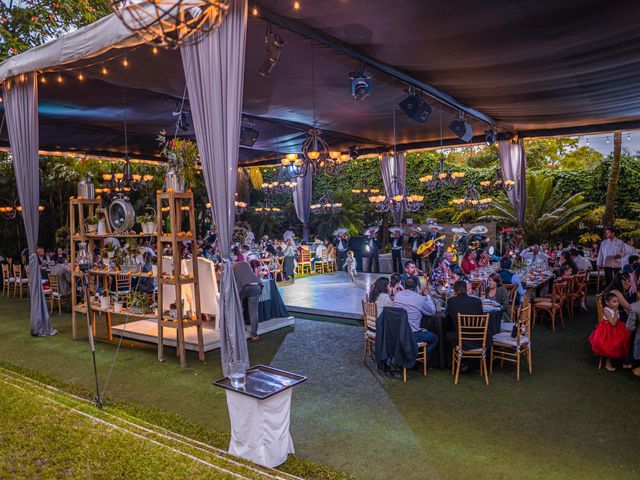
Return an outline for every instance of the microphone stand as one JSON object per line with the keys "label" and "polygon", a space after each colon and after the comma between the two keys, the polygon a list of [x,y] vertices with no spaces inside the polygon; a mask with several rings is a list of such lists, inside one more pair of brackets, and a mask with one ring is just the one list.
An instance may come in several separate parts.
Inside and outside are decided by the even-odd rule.
{"label": "microphone stand", "polygon": [[92,354],[93,367],[96,389],[96,396],[95,400],[97,408],[102,409],[103,405],[103,401],[100,394],[100,390],[97,370],[95,350],[95,345],[93,331],[93,323],[91,311],[91,307],[89,287],[88,277],[87,273],[91,266],[90,264],[80,264],[79,267],[82,273],[83,284],[86,308],[87,308],[87,315],[89,335],[89,341]]}

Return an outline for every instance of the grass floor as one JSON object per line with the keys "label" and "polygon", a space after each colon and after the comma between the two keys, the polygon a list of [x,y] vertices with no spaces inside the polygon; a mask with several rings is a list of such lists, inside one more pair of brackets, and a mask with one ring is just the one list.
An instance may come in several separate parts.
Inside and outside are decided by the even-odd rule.
{"label": "grass floor", "polygon": [[[640,429],[640,380],[627,372],[598,370],[586,340],[595,322],[592,314],[568,322],[566,330],[553,336],[544,326],[534,329],[534,374],[525,373],[518,385],[513,367],[497,368],[487,388],[477,374],[463,376],[456,387],[447,371],[431,370],[426,380],[418,371],[411,371],[406,386],[399,378],[379,376],[371,364],[362,364],[362,327],[353,324],[297,319],[296,326],[265,335],[260,343],[248,346],[252,364],[265,363],[308,375],[310,380],[295,390],[292,411],[292,433],[298,456],[367,479],[409,478],[478,479],[542,478],[563,479],[631,479],[640,477],[640,459],[636,452]],[[225,444],[229,428],[224,392],[211,386],[211,380],[220,376],[218,352],[208,352],[205,365],[198,362],[196,354],[188,354],[189,369],[181,370],[170,354],[163,363],[156,362],[155,346],[124,341],[106,391],[111,398],[152,408],[159,422],[165,416],[186,429],[201,429],[209,435],[209,442]],[[28,301],[1,300],[0,305],[0,359],[88,388],[93,384],[90,357],[86,341],[71,341],[69,316],[52,317],[61,334],[51,338],[33,338],[28,335]],[[312,478],[339,478],[339,474],[293,457],[283,469]],[[117,348],[111,343],[98,343],[98,361],[103,384]]]}

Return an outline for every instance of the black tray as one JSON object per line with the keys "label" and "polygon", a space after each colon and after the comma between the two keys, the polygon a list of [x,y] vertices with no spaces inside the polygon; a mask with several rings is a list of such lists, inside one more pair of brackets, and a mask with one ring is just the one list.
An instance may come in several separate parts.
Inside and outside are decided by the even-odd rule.
{"label": "black tray", "polygon": [[231,384],[229,377],[222,378],[213,382],[214,385],[245,395],[262,400],[294,386],[307,380],[307,377],[275,368],[260,364],[250,368],[246,372],[246,383],[244,388],[240,389],[234,388]]}

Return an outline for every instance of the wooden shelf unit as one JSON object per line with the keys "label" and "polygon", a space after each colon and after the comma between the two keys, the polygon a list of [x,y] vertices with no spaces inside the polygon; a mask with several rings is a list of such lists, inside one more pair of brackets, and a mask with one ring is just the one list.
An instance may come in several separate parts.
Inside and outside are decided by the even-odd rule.
{"label": "wooden shelf unit", "polygon": [[[197,331],[199,360],[204,362],[204,338],[200,307],[200,295],[198,285],[198,275],[197,252],[191,258],[193,273],[189,276],[184,276],[182,270],[181,248],[183,241],[191,241],[194,248],[196,227],[194,201],[192,191],[187,192],[162,192],[157,194],[157,217],[158,234],[157,238],[158,284],[158,360],[163,361],[164,357],[163,346],[164,328],[177,328],[176,343],[181,368],[186,367],[186,354],[184,328],[195,326]],[[173,286],[175,291],[177,319],[163,319],[163,285]],[[193,285],[193,304],[196,310],[190,314],[196,319],[186,318],[186,312],[183,312],[182,295],[182,287]],[[171,243],[173,272],[164,272],[162,259],[163,245],[167,243]],[[164,232],[163,221],[166,215],[170,223],[171,232]],[[186,235],[182,230],[182,225],[185,218],[188,222],[190,235]],[[167,206],[169,211],[162,212]]]}

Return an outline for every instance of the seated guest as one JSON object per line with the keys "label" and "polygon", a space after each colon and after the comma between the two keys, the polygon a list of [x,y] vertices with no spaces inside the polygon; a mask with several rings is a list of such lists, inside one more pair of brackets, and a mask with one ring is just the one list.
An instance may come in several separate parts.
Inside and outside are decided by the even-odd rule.
{"label": "seated guest", "polygon": [[375,303],[377,306],[377,311],[379,315],[384,307],[393,307],[393,302],[389,294],[390,290],[389,281],[386,277],[379,277],[374,283],[371,287],[369,295],[369,302]]}
{"label": "seated guest", "polygon": [[402,279],[400,274],[395,273],[390,276],[390,286],[389,284],[391,298],[393,298],[397,292],[404,290]]}
{"label": "seated guest", "polygon": [[[56,263],[50,270],[49,274],[54,275],[57,277],[60,295],[64,297],[71,293],[71,287],[72,283],[70,267],[66,264],[62,263]],[[48,277],[43,277],[44,280]]]}
{"label": "seated guest", "polygon": [[631,273],[640,269],[640,256],[636,255],[629,255],[628,259],[626,264],[623,264],[623,268],[622,271],[625,273]]}
{"label": "seated guest", "polygon": [[[467,294],[467,284],[463,281],[456,281],[453,287],[454,295],[447,302],[445,315],[453,324],[455,331],[449,331],[446,335],[447,340],[453,350],[458,340],[458,314],[469,315],[483,315],[483,307],[481,299]],[[472,341],[463,343],[463,349],[467,350],[481,347],[481,341]],[[461,371],[464,373],[469,370],[469,365],[462,365]]]}
{"label": "seated guest", "polygon": [[532,245],[532,246],[524,250],[519,255],[526,261],[528,265],[544,265],[548,263],[549,257],[548,255],[540,251],[538,245]]}
{"label": "seated guest", "polygon": [[478,268],[476,261],[476,252],[473,250],[468,250],[465,254],[462,260],[461,265],[461,269],[464,271],[465,275],[469,275],[470,273]]}
{"label": "seated guest", "polygon": [[410,327],[414,335],[416,343],[427,342],[427,352],[431,351],[437,343],[438,339],[437,335],[433,333],[421,328],[422,315],[434,315],[436,312],[435,304],[429,295],[423,295],[417,291],[418,283],[414,277],[408,277],[405,283],[405,289],[397,293],[394,298],[394,302],[393,306],[397,308],[402,308],[406,310]]}
{"label": "seated guest", "polygon": [[490,258],[488,254],[486,253],[484,249],[480,248],[476,250],[476,263],[479,269],[480,268],[485,267],[489,265],[490,263]]}
{"label": "seated guest", "polygon": [[232,265],[234,275],[238,289],[240,300],[247,299],[247,308],[250,321],[251,335],[251,341],[256,343],[260,339],[257,333],[258,329],[259,315],[259,300],[262,290],[262,284],[252,268],[247,262],[237,262]]}
{"label": "seated guest", "polygon": [[587,272],[592,270],[592,265],[590,261],[582,255],[581,255],[577,248],[573,248],[568,251],[575,265],[580,272]]}
{"label": "seated guest", "polygon": [[417,273],[416,264],[412,261],[406,261],[404,267],[404,273],[400,277],[403,284],[405,283],[408,278],[415,278],[419,286],[420,282],[419,277]]}
{"label": "seated guest", "polygon": [[513,284],[517,286],[517,290],[518,296],[517,303],[518,305],[522,303],[522,299],[525,294],[525,290],[519,277],[516,273],[510,270],[512,262],[510,258],[505,257],[500,260],[500,270],[497,272],[502,280],[502,284]]}
{"label": "seated guest", "polygon": [[[153,276],[142,276],[138,277],[136,290],[143,293],[152,293],[155,291],[155,287],[154,280]],[[152,254],[148,251],[143,254],[143,265],[141,271],[143,273],[148,273],[153,271]]]}
{"label": "seated guest", "polygon": [[573,271],[570,265],[565,263],[560,266],[557,275],[560,279],[569,279],[573,277]]}
{"label": "seated guest", "polygon": [[61,263],[63,264],[67,262],[67,259],[62,248],[61,247],[57,247],[55,253],[53,257],[53,262],[57,264]]}
{"label": "seated guest", "polygon": [[499,274],[494,272],[488,277],[487,281],[486,298],[493,300],[500,304],[502,308],[502,322],[511,322],[511,303],[509,300],[509,293],[503,285],[502,280]]}
{"label": "seated guest", "polygon": [[239,247],[235,246],[232,250],[232,261],[235,262],[240,262],[244,261],[244,256],[242,252]]}
{"label": "seated guest", "polygon": [[577,266],[573,260],[569,251],[565,251],[561,253],[560,258],[560,266],[568,265],[571,269],[572,275],[575,275],[579,270]]}
{"label": "seated guest", "polygon": [[627,237],[623,239],[624,243],[623,248],[623,252],[621,261],[621,265],[624,266],[629,263],[629,257],[633,255],[637,255],[638,251],[635,247],[634,242],[632,238]]}
{"label": "seated guest", "polygon": [[441,286],[447,286],[453,277],[453,273],[451,269],[451,265],[453,262],[453,254],[447,251],[443,256],[442,260],[438,265],[431,273],[431,282],[434,288],[438,289],[437,288]]}

